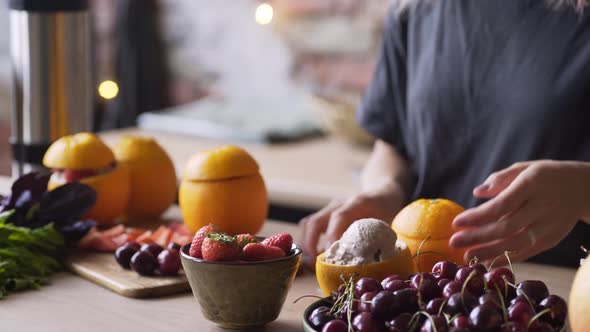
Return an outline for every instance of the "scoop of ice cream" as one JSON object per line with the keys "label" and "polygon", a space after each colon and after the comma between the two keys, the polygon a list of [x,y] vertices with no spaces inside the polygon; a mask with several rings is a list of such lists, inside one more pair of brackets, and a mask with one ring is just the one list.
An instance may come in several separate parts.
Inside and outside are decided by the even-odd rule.
{"label": "scoop of ice cream", "polygon": [[395,233],[388,224],[383,221],[376,219],[368,218],[358,220],[351,224],[342,236],[340,240],[334,242],[325,252],[324,258],[327,263],[338,265],[363,265],[382,261],[388,259],[396,254],[396,243],[397,237]]}

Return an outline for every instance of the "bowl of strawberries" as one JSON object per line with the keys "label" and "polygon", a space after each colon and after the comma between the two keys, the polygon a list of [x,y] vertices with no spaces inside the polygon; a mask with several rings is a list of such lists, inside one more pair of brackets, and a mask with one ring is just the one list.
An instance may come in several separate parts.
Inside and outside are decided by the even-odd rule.
{"label": "bowl of strawberries", "polygon": [[212,224],[198,230],[191,243],[181,248],[181,261],[193,293],[200,306],[204,317],[222,327],[229,329],[239,329],[260,326],[275,320],[278,316],[301,262],[302,250],[298,245],[294,244],[291,235],[287,233],[281,233],[266,238],[258,237],[248,234],[229,235],[219,230]]}

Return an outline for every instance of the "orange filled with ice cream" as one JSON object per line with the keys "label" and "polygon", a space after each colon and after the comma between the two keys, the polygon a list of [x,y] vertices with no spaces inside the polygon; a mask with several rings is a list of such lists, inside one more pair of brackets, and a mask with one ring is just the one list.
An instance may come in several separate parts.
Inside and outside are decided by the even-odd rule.
{"label": "orange filled with ice cream", "polygon": [[325,296],[329,296],[331,291],[336,291],[343,282],[342,278],[347,280],[349,276],[358,273],[357,278],[370,277],[381,280],[390,275],[396,274],[405,278],[414,272],[415,268],[411,253],[404,242],[398,241],[395,233],[386,222],[376,219],[361,219],[354,222],[344,233],[340,240],[336,241],[323,253],[318,256],[316,262],[316,279]]}

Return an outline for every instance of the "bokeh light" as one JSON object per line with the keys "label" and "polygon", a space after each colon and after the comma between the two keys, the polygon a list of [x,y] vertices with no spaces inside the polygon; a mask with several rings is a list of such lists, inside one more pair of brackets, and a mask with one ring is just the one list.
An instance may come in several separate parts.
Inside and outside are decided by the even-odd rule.
{"label": "bokeh light", "polygon": [[274,11],[271,5],[267,3],[262,3],[256,8],[255,17],[256,22],[261,25],[266,25],[270,23],[271,23],[272,19],[273,19]]}
{"label": "bokeh light", "polygon": [[114,81],[108,80],[104,80],[106,81],[101,82],[98,88],[98,92],[101,97],[105,99],[112,99],[116,97],[118,95],[119,89],[118,85]]}

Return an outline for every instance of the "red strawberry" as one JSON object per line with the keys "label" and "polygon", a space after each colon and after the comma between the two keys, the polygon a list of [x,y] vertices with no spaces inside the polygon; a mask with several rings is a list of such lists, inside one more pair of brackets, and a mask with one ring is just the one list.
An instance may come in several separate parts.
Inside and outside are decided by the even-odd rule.
{"label": "red strawberry", "polygon": [[201,249],[203,241],[207,236],[207,234],[211,232],[215,232],[217,230],[211,225],[207,225],[198,230],[194,237],[193,237],[189,252],[190,256],[197,258],[203,258]]}
{"label": "red strawberry", "polygon": [[291,248],[293,243],[293,239],[291,235],[288,233],[279,233],[279,234],[271,236],[262,241],[262,244],[280,248],[284,251],[285,255],[287,255],[291,252]]}
{"label": "red strawberry", "polygon": [[243,256],[245,260],[250,261],[260,261],[276,259],[286,256],[283,250],[277,247],[267,245],[260,243],[248,243],[243,249]]}
{"label": "red strawberry", "polygon": [[208,233],[206,238],[204,239],[201,247],[203,259],[211,261],[229,261],[237,259],[239,255],[239,248],[237,244],[236,237],[221,233]]}
{"label": "red strawberry", "polygon": [[253,235],[249,234],[240,234],[236,236],[238,245],[240,249],[241,249],[245,248],[243,247],[250,243],[256,243],[257,241],[255,237]]}

